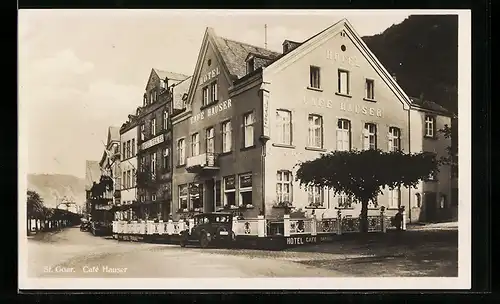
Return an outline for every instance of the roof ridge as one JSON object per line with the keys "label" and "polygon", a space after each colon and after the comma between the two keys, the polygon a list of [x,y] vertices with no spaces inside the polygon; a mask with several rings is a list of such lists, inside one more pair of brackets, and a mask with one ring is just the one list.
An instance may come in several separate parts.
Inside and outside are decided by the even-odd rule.
{"label": "roof ridge", "polygon": [[225,40],[237,43],[244,45],[245,45],[259,49],[266,50],[266,51],[278,54],[282,54],[276,51],[271,50],[264,47],[258,46],[244,42],[243,42],[236,40],[217,35],[217,37]]}

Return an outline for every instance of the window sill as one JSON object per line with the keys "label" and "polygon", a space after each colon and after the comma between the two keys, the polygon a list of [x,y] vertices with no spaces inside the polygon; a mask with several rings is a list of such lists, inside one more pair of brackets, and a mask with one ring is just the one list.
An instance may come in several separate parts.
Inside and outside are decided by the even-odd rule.
{"label": "window sill", "polygon": [[350,95],[337,92],[336,91],[335,95],[349,98],[352,98],[352,96]]}
{"label": "window sill", "polygon": [[433,140],[437,140],[437,137],[436,136],[432,136],[424,135],[425,140],[426,139]]}
{"label": "window sill", "polygon": [[253,146],[243,147],[239,150],[242,151],[250,150],[256,147],[256,145],[251,145]]}
{"label": "window sill", "polygon": [[277,209],[287,209],[285,208],[291,209],[295,207],[291,206],[285,206],[273,205],[272,208]]}
{"label": "window sill", "polygon": [[215,100],[207,104],[200,107],[200,110],[203,110],[214,105],[218,103],[218,100]]}
{"label": "window sill", "polygon": [[308,86],[307,89],[310,90],[319,92],[323,92],[323,89],[319,88],[312,87]]}
{"label": "window sill", "polygon": [[306,206],[305,209],[326,209],[326,207],[322,206],[315,207],[313,206]]}
{"label": "window sill", "polygon": [[226,151],[228,152],[223,152],[218,154],[219,157],[226,156],[232,154],[232,151]]}
{"label": "window sill", "polygon": [[333,209],[340,210],[353,210],[356,208],[352,207],[336,207]]}
{"label": "window sill", "polygon": [[424,182],[438,182],[438,180],[434,179],[432,180],[424,180]]}
{"label": "window sill", "polygon": [[186,164],[180,164],[176,165],[176,168],[181,168],[186,166]]}
{"label": "window sill", "polygon": [[294,149],[297,148],[293,145],[283,144],[278,143],[274,143],[271,145],[275,147],[286,148]]}
{"label": "window sill", "polygon": [[313,147],[305,147],[305,150],[316,151],[322,152],[326,152],[327,150],[323,148]]}
{"label": "window sill", "polygon": [[375,99],[367,98],[366,97],[362,99],[365,101],[372,102],[376,102],[376,100]]}

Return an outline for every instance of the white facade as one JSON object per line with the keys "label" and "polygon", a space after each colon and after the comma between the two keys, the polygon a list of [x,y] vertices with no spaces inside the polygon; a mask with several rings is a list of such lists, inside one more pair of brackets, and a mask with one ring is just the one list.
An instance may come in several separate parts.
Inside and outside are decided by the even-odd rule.
{"label": "white facade", "polygon": [[122,175],[121,178],[121,197],[120,199],[121,205],[131,204],[132,202],[137,200],[136,197],[137,190],[136,185],[136,174],[138,166],[137,163],[137,137],[138,131],[137,126],[128,130],[120,135],[121,151],[121,156],[120,169]]}

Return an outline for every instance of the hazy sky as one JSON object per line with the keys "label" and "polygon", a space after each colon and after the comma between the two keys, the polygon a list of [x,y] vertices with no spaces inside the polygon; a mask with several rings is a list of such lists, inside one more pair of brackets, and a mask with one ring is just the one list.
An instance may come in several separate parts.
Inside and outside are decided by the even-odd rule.
{"label": "hazy sky", "polygon": [[279,52],[284,38],[301,42],[345,17],[350,21],[361,36],[377,34],[394,24],[402,22],[409,14],[404,11],[368,12],[338,11],[302,12],[298,11],[278,12],[196,11],[138,10],[19,10],[19,101],[24,110],[20,114],[22,119],[27,119],[27,135],[29,173],[51,173],[70,174],[81,177],[85,175],[85,160],[100,160],[109,125],[120,126],[135,109],[142,104],[142,97],[151,68],[155,68],[192,75],[206,26],[213,27],[217,35],[264,47],[264,23],[268,28],[268,48]]}

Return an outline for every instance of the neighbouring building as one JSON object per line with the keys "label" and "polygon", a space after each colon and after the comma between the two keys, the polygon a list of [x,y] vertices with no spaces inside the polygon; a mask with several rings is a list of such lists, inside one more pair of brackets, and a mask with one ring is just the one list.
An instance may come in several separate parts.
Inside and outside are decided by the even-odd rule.
{"label": "neighbouring building", "polygon": [[128,115],[128,121],[123,124],[120,129],[121,160],[120,162],[121,180],[120,203],[115,209],[115,219],[120,220],[133,220],[136,216],[136,208],[138,207],[136,181],[137,170],[138,166],[137,161],[138,124],[136,115]]}
{"label": "neighbouring building", "polygon": [[[367,149],[400,150],[407,152],[433,151],[443,157],[450,142],[437,131],[452,120],[447,110],[432,102],[409,97],[380,63],[348,21],[344,19],[303,42],[284,41],[282,54],[217,36],[210,27],[206,31],[185,104],[179,103],[180,108],[173,117],[173,198],[172,211],[179,218],[196,211],[233,210],[248,218],[263,214],[269,217],[281,217],[289,206],[322,216],[335,216],[338,208],[357,217],[361,207],[350,198],[342,195],[335,196],[329,189],[301,188],[295,179],[296,165],[301,161],[315,159],[325,152],[335,150]],[[450,206],[451,185],[449,168],[443,166],[437,176],[430,176],[415,189],[386,190],[370,207],[381,206],[394,210],[404,206],[411,221],[432,221],[442,218]]]}
{"label": "neighbouring building", "polygon": [[170,212],[171,190],[171,128],[170,117],[172,113],[173,88],[178,84],[186,81],[189,77],[181,74],[152,69],[145,90],[142,107],[138,109],[136,118],[138,127],[137,152],[138,171],[136,181],[137,195],[139,203],[138,217],[144,219],[166,219]]}
{"label": "neighbouring building", "polygon": [[94,161],[86,160],[85,186],[86,197],[85,212],[86,213],[88,214],[90,212],[91,208],[90,204],[91,190],[92,187],[94,182],[99,182],[100,177],[101,173],[100,172],[99,161]]}
{"label": "neighbouring building", "polygon": [[113,182],[113,187],[112,191],[113,195],[112,203],[115,205],[120,203],[121,176],[120,165],[120,135],[118,127],[112,126],[108,128],[108,134],[106,143],[103,154],[99,163],[100,168],[101,172],[101,176],[106,176],[111,178]]}

